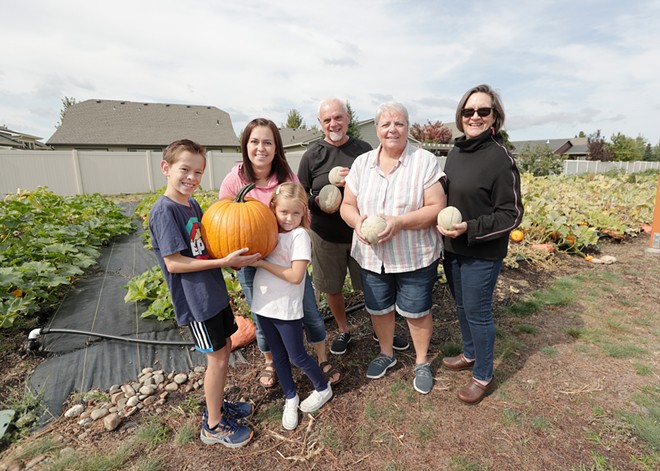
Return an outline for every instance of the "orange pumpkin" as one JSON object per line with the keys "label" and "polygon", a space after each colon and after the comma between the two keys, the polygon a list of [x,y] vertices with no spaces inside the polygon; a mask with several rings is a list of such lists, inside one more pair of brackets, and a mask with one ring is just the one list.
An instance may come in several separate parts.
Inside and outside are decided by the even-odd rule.
{"label": "orange pumpkin", "polygon": [[232,351],[250,344],[256,339],[256,325],[249,319],[242,316],[235,316],[235,319],[238,329],[235,333],[231,335]]}
{"label": "orange pumpkin", "polygon": [[266,256],[277,246],[278,226],[276,218],[270,208],[259,201],[245,195],[254,188],[255,184],[250,184],[243,187],[235,198],[224,198],[212,204],[205,212],[202,218],[202,238],[210,256],[217,259],[222,258],[237,250],[247,247],[249,250],[245,255],[260,253],[262,257]]}
{"label": "orange pumpkin", "polygon": [[524,232],[520,230],[515,230],[510,233],[510,237],[512,241],[517,242],[521,242],[524,238]]}

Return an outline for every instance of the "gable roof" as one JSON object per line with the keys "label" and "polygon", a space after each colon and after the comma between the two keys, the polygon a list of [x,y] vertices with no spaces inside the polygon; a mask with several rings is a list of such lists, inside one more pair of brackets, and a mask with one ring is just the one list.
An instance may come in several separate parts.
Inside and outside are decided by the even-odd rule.
{"label": "gable roof", "polygon": [[36,136],[12,130],[4,126],[0,126],[0,146],[18,149],[46,149],[47,147],[44,143],[40,142],[41,137]]}
{"label": "gable roof", "polygon": [[239,146],[239,142],[233,128],[229,114],[215,107],[207,106],[104,100],[87,100],[68,107],[60,126],[46,143],[50,145],[88,145],[166,146],[175,140],[183,138],[191,139],[207,147],[226,146]]}
{"label": "gable roof", "polygon": [[514,153],[518,152],[528,145],[531,148],[538,146],[546,146],[554,153],[561,155],[565,154],[583,156],[588,154],[588,138],[584,137],[574,137],[576,138],[562,139],[546,139],[536,140],[512,141],[512,145],[514,146]]}
{"label": "gable roof", "polygon": [[307,129],[299,128],[295,129],[289,128],[278,128],[282,139],[284,149],[285,147],[306,146],[312,142],[323,138],[324,134],[317,129]]}

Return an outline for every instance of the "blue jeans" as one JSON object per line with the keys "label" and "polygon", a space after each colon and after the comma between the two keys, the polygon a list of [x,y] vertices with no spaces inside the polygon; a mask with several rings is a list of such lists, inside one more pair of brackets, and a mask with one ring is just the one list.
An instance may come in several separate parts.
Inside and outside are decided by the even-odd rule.
{"label": "blue jeans", "polygon": [[361,274],[366,310],[371,315],[382,315],[390,313],[395,309],[402,316],[408,318],[421,318],[431,313],[432,303],[432,291],[437,278],[438,260],[434,260],[429,266],[412,271],[396,273],[376,273],[362,268]]}
{"label": "blue jeans", "polygon": [[[310,277],[306,273],[303,303],[303,314],[304,312],[303,325],[306,333],[307,341],[312,345],[326,340],[326,331],[325,322],[317,306],[314,289]],[[238,270],[238,279],[247,302],[250,307],[252,305],[253,282],[256,271],[255,267],[244,267]],[[261,328],[258,317],[253,314],[253,318],[256,328],[256,338],[259,349],[262,353],[266,353],[270,352],[270,348]]]}
{"label": "blue jeans", "polygon": [[329,384],[317,362],[308,354],[303,343],[302,326],[302,320],[282,320],[256,315],[262,328],[262,332],[272,347],[273,363],[286,400],[293,398],[297,394],[291,368],[291,364],[302,370],[311,381],[315,389],[320,392],[326,390]]}
{"label": "blue jeans", "polygon": [[502,266],[502,260],[489,260],[466,257],[445,251],[443,264],[449,287],[455,300],[462,337],[464,356],[471,359],[476,359],[473,369],[473,377],[480,380],[489,381],[493,375],[493,368],[495,333],[495,326],[492,314],[492,298],[497,279]]}

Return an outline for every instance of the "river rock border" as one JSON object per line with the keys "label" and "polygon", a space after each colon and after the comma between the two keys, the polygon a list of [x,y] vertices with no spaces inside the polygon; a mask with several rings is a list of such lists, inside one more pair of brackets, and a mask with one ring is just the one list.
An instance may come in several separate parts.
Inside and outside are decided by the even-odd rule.
{"label": "river rock border", "polygon": [[[155,370],[149,367],[143,368],[136,381],[111,386],[107,393],[109,400],[89,400],[84,403],[76,403],[64,412],[63,417],[75,420],[82,428],[87,428],[97,421],[102,420],[104,430],[111,431],[117,429],[124,420],[132,416],[141,410],[153,410],[158,413],[162,412],[161,408],[166,402],[170,393],[177,392],[188,393],[203,387],[204,381],[205,366],[197,366],[189,373],[175,372],[166,373],[162,370]],[[79,438],[84,438],[88,434],[84,430]]]}

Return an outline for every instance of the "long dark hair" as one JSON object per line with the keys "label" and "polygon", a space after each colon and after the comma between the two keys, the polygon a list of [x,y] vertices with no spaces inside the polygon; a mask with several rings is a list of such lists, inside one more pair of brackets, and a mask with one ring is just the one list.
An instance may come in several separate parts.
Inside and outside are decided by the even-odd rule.
{"label": "long dark hair", "polygon": [[275,155],[272,162],[271,172],[269,176],[276,175],[278,183],[282,183],[288,180],[294,175],[286,159],[281,136],[276,124],[272,121],[264,118],[255,118],[247,124],[243,132],[241,142],[241,147],[243,162],[242,170],[244,179],[250,183],[256,182],[256,176],[248,155],[247,147],[251,134],[255,127],[262,126],[270,128],[273,134],[275,142]]}

